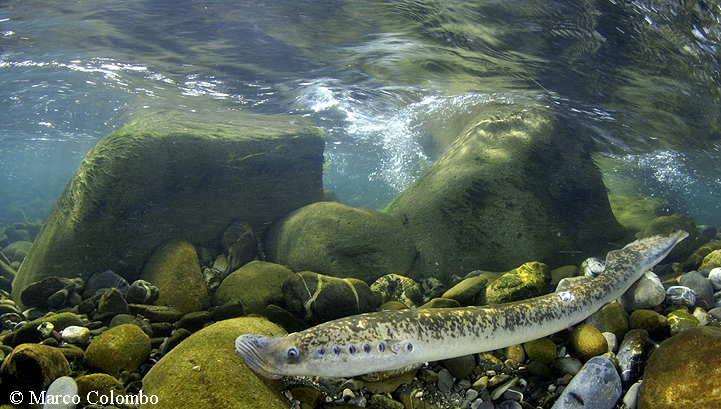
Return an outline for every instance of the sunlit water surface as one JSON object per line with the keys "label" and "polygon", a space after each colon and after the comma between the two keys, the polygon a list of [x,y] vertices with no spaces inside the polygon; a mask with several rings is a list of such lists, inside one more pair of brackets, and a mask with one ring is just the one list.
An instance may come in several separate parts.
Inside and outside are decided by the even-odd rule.
{"label": "sunlit water surface", "polygon": [[459,133],[481,105],[494,100],[547,106],[593,132],[597,151],[625,165],[618,176],[639,193],[664,197],[678,211],[691,215],[697,222],[721,225],[720,201],[719,138],[721,8],[717,2],[631,1],[346,1],[106,1],[58,2],[25,0],[0,2],[0,225],[44,218],[84,155],[103,136],[146,113],[162,109],[203,112],[234,110],[270,114],[292,114],[327,131],[325,184],[348,205],[380,209],[408,185],[439,156],[427,142],[437,133]]}

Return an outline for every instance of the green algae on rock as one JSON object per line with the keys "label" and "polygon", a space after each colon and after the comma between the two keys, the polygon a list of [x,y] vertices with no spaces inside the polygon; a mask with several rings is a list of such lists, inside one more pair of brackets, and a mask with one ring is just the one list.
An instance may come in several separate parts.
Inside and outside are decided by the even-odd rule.
{"label": "green algae on rock", "polygon": [[547,287],[551,280],[550,272],[548,268],[545,264],[537,262],[530,262],[522,265],[517,268],[506,273],[493,282],[487,287],[485,292],[487,304],[498,304],[526,299],[536,297],[545,293]]}
{"label": "green algae on rock", "polygon": [[608,243],[623,241],[629,237],[613,216],[602,179],[583,144],[584,136],[561,118],[542,108],[509,104],[493,103],[480,110],[477,117],[424,174],[394,200],[384,211],[404,223],[413,236],[419,255],[410,271],[410,277],[417,280],[434,275],[447,283],[452,275],[464,276],[470,271],[480,268],[493,271],[507,271],[533,259],[552,265],[578,264],[583,260],[579,254],[602,254],[611,248]]}
{"label": "green algae on rock", "polygon": [[210,296],[204,282],[203,276],[199,266],[198,256],[194,247],[191,243],[181,240],[173,240],[157,248],[143,268],[141,278],[149,282],[159,289],[159,297],[154,303],[158,305],[168,305],[183,313],[207,309],[210,305]]}
{"label": "green algae on rock", "polygon": [[280,304],[283,300],[282,288],[284,281],[291,277],[294,273],[283,265],[260,261],[252,261],[233,272],[224,279],[216,291],[213,305],[219,306],[231,301],[236,300],[242,304],[244,313],[264,315],[266,307],[270,304]]}
{"label": "green algae on rock", "polygon": [[71,372],[71,366],[60,349],[49,346],[38,344],[26,343],[18,346],[4,359],[0,368],[0,378],[3,392],[9,392],[16,390],[23,392],[31,391],[37,393],[44,391],[54,380]]}
{"label": "green algae on rock", "polygon": [[139,365],[146,361],[150,355],[151,347],[150,338],[138,326],[131,324],[123,324],[108,330],[92,340],[85,352],[82,362],[87,366],[109,374],[115,374],[126,370],[131,371],[137,369]]}
{"label": "green algae on rock", "polygon": [[390,274],[405,275],[417,253],[410,235],[401,222],[386,214],[372,210],[356,208],[333,202],[319,202],[301,208],[287,216],[272,228],[267,239],[267,254],[271,261],[288,266],[293,271],[313,271],[321,274],[342,278],[355,278],[371,283],[383,275]]}
{"label": "green algae on rock", "polygon": [[646,366],[644,378],[638,397],[638,409],[678,409],[717,408],[721,406],[721,329],[714,327],[695,327],[686,330],[662,342],[659,348],[654,351]]}
{"label": "green algae on rock", "polygon": [[319,130],[290,123],[291,118],[283,116],[260,116],[236,112],[225,114],[161,112],[141,119],[103,138],[88,154],[60,196],[19,271],[13,287],[13,298],[18,302],[20,292],[31,283],[48,276],[81,277],[86,279],[94,271],[110,269],[126,276],[136,274],[155,248],[172,239],[182,238],[197,245],[204,245],[221,234],[235,218],[245,220],[256,234],[263,234],[269,225],[296,209],[323,199],[322,174],[324,141]]}
{"label": "green algae on rock", "polygon": [[280,393],[283,383],[260,377],[248,368],[232,347],[238,335],[248,333],[260,334],[271,337],[283,336],[286,332],[276,325],[262,318],[245,317],[226,320],[211,325],[192,335],[172,350],[153,366],[143,380],[143,393],[148,396],[153,395],[158,397],[158,405],[140,405],[139,408],[205,409],[228,408],[289,409],[289,404],[285,396]]}
{"label": "green algae on rock", "polygon": [[642,232],[642,237],[650,237],[659,234],[666,235],[678,230],[684,230],[688,232],[689,236],[675,247],[666,260],[668,262],[676,261],[683,262],[701,246],[710,240],[702,235],[695,227],[692,220],[688,216],[672,215],[670,216],[661,216],[653,220]]}

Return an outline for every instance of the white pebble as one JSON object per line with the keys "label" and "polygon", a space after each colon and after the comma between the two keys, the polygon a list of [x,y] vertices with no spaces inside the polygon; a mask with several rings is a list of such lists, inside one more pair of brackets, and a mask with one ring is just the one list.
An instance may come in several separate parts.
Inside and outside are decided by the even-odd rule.
{"label": "white pebble", "polygon": [[69,326],[62,330],[60,334],[64,341],[70,344],[78,345],[82,345],[86,344],[89,340],[90,336],[90,332],[88,328],[84,327],[76,326]]}
{"label": "white pebble", "polygon": [[709,315],[704,309],[696,307],[693,313],[693,314],[698,320],[700,324],[698,325],[703,326],[705,326],[709,324],[711,320],[710,316]]}
{"label": "white pebble", "polygon": [[717,267],[717,268],[712,269],[709,274],[708,279],[711,283],[715,291],[717,291],[721,290],[721,268]]}
{"label": "white pebble", "polygon": [[639,390],[642,383],[642,381],[638,381],[631,386],[628,391],[624,396],[622,400],[624,404],[626,409],[636,409],[638,397]]}

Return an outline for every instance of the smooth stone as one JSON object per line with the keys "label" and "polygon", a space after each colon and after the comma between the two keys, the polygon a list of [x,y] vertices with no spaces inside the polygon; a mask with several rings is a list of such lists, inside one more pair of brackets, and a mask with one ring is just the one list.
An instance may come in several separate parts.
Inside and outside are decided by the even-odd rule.
{"label": "smooth stone", "polygon": [[546,381],[552,378],[552,372],[548,365],[535,361],[528,362],[527,368],[529,376],[538,378],[542,381]]}
{"label": "smooth stone", "polygon": [[27,343],[18,346],[4,359],[0,368],[0,380],[4,389],[9,391],[16,390],[24,392],[32,391],[36,394],[47,389],[50,384],[58,378],[70,374],[71,367],[67,359],[59,349],[44,345]]}
{"label": "smooth stone", "polygon": [[416,248],[411,234],[401,221],[389,214],[367,209],[356,208],[333,202],[318,202],[303,207],[289,214],[273,225],[266,238],[266,254],[271,261],[287,266],[294,271],[311,271],[330,276],[342,278],[354,278],[370,283],[387,274],[406,274],[416,257]]}
{"label": "smooth stone", "polygon": [[97,313],[100,316],[112,316],[120,314],[127,314],[130,312],[128,304],[120,291],[115,288],[109,288],[103,295],[98,302]]}
{"label": "smooth stone", "polygon": [[476,298],[481,291],[485,291],[488,280],[483,274],[475,277],[466,278],[442,294],[442,298],[451,299],[456,300],[460,305],[465,306],[474,305]]}
{"label": "smooth stone", "polygon": [[621,340],[629,328],[628,319],[628,314],[620,303],[616,302],[611,302],[587,318],[584,323],[592,326],[603,332],[612,332]]}
{"label": "smooth stone", "polygon": [[710,315],[703,309],[699,307],[698,307],[694,309],[693,316],[696,317],[699,322],[699,325],[702,326],[708,325],[711,321],[712,319]]}
{"label": "smooth stone", "polygon": [[708,280],[712,285],[715,291],[720,291],[721,289],[721,268],[718,267],[713,269],[709,272]]}
{"label": "smooth stone", "polygon": [[200,311],[196,312],[193,312],[186,314],[178,321],[176,325],[176,329],[182,328],[187,329],[190,333],[195,332],[203,328],[207,324],[211,322],[211,316],[209,312],[205,311]]}
{"label": "smooth stone", "polygon": [[232,272],[249,262],[253,260],[257,245],[255,236],[251,227],[248,223],[240,220],[236,220],[226,229],[221,238],[222,250],[228,254],[228,272]]}
{"label": "smooth stone", "polygon": [[125,298],[127,303],[142,304],[152,304],[159,298],[159,292],[158,288],[147,281],[143,280],[135,280],[129,287]]}
{"label": "smooth stone", "polygon": [[551,270],[551,286],[555,288],[559,283],[562,279],[574,277],[578,271],[578,267],[574,265],[568,265],[562,267],[556,268]]}
{"label": "smooth stone", "polygon": [[642,309],[631,312],[629,319],[629,327],[632,329],[643,329],[652,334],[657,334],[664,330],[668,325],[666,317],[652,310]]}
{"label": "smooth stone", "polygon": [[105,291],[110,288],[115,288],[121,292],[121,294],[125,295],[129,287],[129,283],[122,277],[110,270],[107,270],[95,273],[88,278],[83,293],[83,298],[87,299],[93,294],[101,290]]}
{"label": "smooth stone", "polygon": [[636,409],[637,407],[639,391],[642,383],[642,381],[638,381],[629,387],[625,395],[623,396],[622,401],[625,406],[624,409]]}
{"label": "smooth stone", "polygon": [[475,355],[466,355],[459,357],[448,359],[442,361],[442,365],[450,372],[453,377],[459,379],[463,379],[467,377],[472,373],[475,368],[476,364]]}
{"label": "smooth stone", "polygon": [[666,296],[666,291],[658,276],[650,271],[648,271],[637,281],[620,297],[619,301],[627,311],[633,311],[648,308],[652,308],[662,303]]}
{"label": "smooth stone", "polygon": [[388,409],[404,409],[404,404],[384,395],[375,394],[371,396],[370,403],[374,405],[380,406],[381,408]]}
{"label": "smooth stone", "polygon": [[178,345],[183,341],[192,335],[192,333],[186,329],[180,328],[173,331],[170,337],[164,340],[163,344],[161,348],[161,352],[164,356],[166,354]]}
{"label": "smooth stone", "polygon": [[600,259],[595,257],[591,257],[584,260],[579,268],[579,269],[583,276],[590,277],[594,277],[602,273],[605,269],[605,260]]}
{"label": "smooth stone", "polygon": [[721,250],[718,249],[711,252],[705,256],[699,268],[700,269],[713,269],[721,266]]}
{"label": "smooth stone", "polygon": [[402,303],[408,308],[416,308],[423,303],[423,294],[421,286],[412,279],[396,274],[388,274],[379,278],[370,285],[371,290],[381,295],[381,303],[385,303],[391,301],[397,301]]}
{"label": "smooth stone", "polygon": [[684,311],[679,310],[670,312],[667,316],[667,321],[669,325],[670,329],[671,335],[675,335],[680,333],[690,328],[698,326],[700,324],[697,318],[691,314]]}
{"label": "smooth stone", "polygon": [[225,320],[206,327],[192,335],[157,362],[143,378],[143,394],[157,396],[159,404],[155,406],[150,404],[140,405],[138,409],[163,408],[187,409],[246,408],[264,408],[289,409],[290,405],[286,397],[280,392],[283,388],[283,381],[266,379],[250,370],[238,355],[233,347],[235,339],[242,334],[250,333],[273,337],[285,336],[285,330],[262,318],[245,317]]}
{"label": "smooth stone", "polygon": [[128,314],[119,314],[111,319],[108,325],[109,328],[113,328],[121,325],[128,324],[136,325],[146,333],[151,338],[154,334],[153,330],[148,320],[144,320]]}
{"label": "smooth stone", "polygon": [[[78,394],[78,387],[75,380],[73,378],[66,376],[61,376],[51,383],[46,392],[46,402],[42,407],[42,409],[75,409],[77,405],[73,401]],[[53,403],[47,402],[52,399]]]}
{"label": "smooth stone", "polygon": [[443,368],[439,371],[438,376],[437,386],[439,390],[443,393],[449,393],[453,387],[454,383],[453,377],[448,369]]}
{"label": "smooth stone", "polygon": [[512,400],[508,400],[502,402],[495,406],[495,409],[523,409],[523,407],[517,402]]}
{"label": "smooth stone", "polygon": [[708,311],[709,315],[715,319],[717,321],[721,321],[721,307],[716,307]]}
{"label": "smooth stone", "polygon": [[462,306],[455,300],[443,298],[433,298],[428,302],[418,308],[424,309],[431,308],[454,308]]}
{"label": "smooth stone", "polygon": [[89,340],[90,336],[90,331],[88,328],[79,326],[68,326],[59,333],[64,341],[70,344],[80,345],[83,346],[87,344]]}
{"label": "smooth stone", "polygon": [[604,357],[594,357],[587,362],[566,387],[551,409],[576,409],[580,408],[589,409],[610,409],[614,408],[622,393],[621,380],[611,361]]}
{"label": "smooth stone", "polygon": [[718,392],[721,388],[720,372],[721,364],[721,329],[707,326],[691,328],[662,342],[650,357],[645,369],[644,380],[640,388],[638,399],[638,409],[682,409],[715,408],[721,407],[721,397]]}
{"label": "smooth stone", "polygon": [[574,328],[570,336],[570,344],[583,362],[587,361],[593,357],[604,354],[608,351],[608,344],[606,339],[600,331],[594,327],[586,324],[581,324]]}
{"label": "smooth stone", "polygon": [[615,353],[618,349],[619,346],[618,339],[614,333],[608,332],[603,332],[602,334],[606,339],[608,346],[608,352],[613,352]]}
{"label": "smooth stone", "polygon": [[549,365],[553,363],[557,356],[557,345],[547,337],[543,337],[536,340],[527,342],[523,344],[523,347],[528,359],[547,365]]}
{"label": "smooth stone", "polygon": [[284,266],[278,264],[261,261],[251,261],[228,275],[217,289],[213,301],[214,305],[221,305],[236,300],[242,304],[244,314],[256,314],[263,315],[267,306],[271,304],[277,305],[283,303],[283,283],[294,274],[291,270]]}
{"label": "smooth stone", "polygon": [[157,287],[160,294],[154,305],[169,305],[184,314],[189,312],[207,310],[210,305],[210,295],[205,285],[202,273],[200,269],[197,253],[194,246],[185,240],[172,240],[157,248],[143,268],[141,278],[151,283]]}
{"label": "smooth stone", "polygon": [[505,348],[505,355],[507,359],[509,359],[518,364],[524,363],[526,359],[526,355],[522,344],[513,345]]}
{"label": "smooth stone", "polygon": [[506,273],[490,284],[486,289],[486,302],[489,304],[498,304],[526,299],[542,295],[545,291],[551,280],[550,271],[547,265],[539,262],[528,262]]}
{"label": "smooth stone", "polygon": [[648,331],[641,329],[633,329],[628,331],[620,345],[617,356],[621,381],[626,388],[633,384],[641,377],[643,370],[643,358],[645,353],[646,341],[649,336]]}
{"label": "smooth stone", "polygon": [[82,362],[87,366],[108,374],[115,374],[125,370],[132,371],[147,360],[150,355],[151,347],[150,337],[136,325],[126,324],[109,329],[93,339],[87,348]]}
{"label": "smooth stone", "polygon": [[173,323],[179,320],[184,314],[173,307],[158,305],[129,304],[130,311],[131,313],[140,315],[148,319],[151,323],[156,322],[164,322]]}
{"label": "smooth stone", "polygon": [[666,295],[666,303],[670,305],[676,305],[685,306],[691,308],[696,304],[696,296],[695,292],[691,289],[687,287],[683,286],[672,286],[668,288]]}
{"label": "smooth stone", "polygon": [[696,271],[683,274],[678,280],[680,284],[693,290],[696,295],[696,300],[695,304],[689,307],[697,306],[707,310],[713,308],[714,304],[714,291],[713,286],[708,279]]}
{"label": "smooth stone", "polygon": [[81,399],[81,404],[86,405],[89,403],[87,398],[90,396],[93,402],[97,402],[103,399],[108,399],[109,402],[111,396],[115,397],[121,395],[125,395],[123,384],[117,379],[111,375],[100,373],[80,376],[76,379],[78,389],[78,393]]}
{"label": "smooth stone", "polygon": [[565,357],[557,358],[553,361],[558,371],[565,375],[566,374],[571,375],[575,375],[583,368],[583,364],[578,358],[570,356],[572,357]]}
{"label": "smooth stone", "polygon": [[221,274],[221,278],[225,277],[232,272],[230,269],[226,255],[221,254],[213,261],[212,269],[217,271]]}
{"label": "smooth stone", "polygon": [[286,308],[300,318],[311,324],[315,324],[343,317],[377,310],[380,305],[380,300],[365,282],[352,278],[338,278],[319,274],[312,272],[305,271],[294,274],[283,282],[282,290]]}

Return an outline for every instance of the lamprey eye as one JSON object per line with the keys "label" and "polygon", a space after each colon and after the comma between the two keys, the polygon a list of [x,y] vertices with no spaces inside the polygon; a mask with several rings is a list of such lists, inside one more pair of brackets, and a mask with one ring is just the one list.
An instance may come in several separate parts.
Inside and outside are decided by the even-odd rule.
{"label": "lamprey eye", "polygon": [[382,342],[378,344],[378,351],[382,353],[385,351],[385,346]]}
{"label": "lamprey eye", "polygon": [[333,354],[335,355],[339,355],[340,353],[340,348],[338,346],[334,346],[332,349]]}
{"label": "lamprey eye", "polygon": [[410,342],[406,344],[406,350],[407,352],[411,352],[413,348],[412,344]]}
{"label": "lamprey eye", "polygon": [[370,353],[371,349],[370,345],[366,344],[363,344],[362,348],[365,353]]}
{"label": "lamprey eye", "polygon": [[299,354],[298,350],[294,347],[289,347],[286,353],[288,358],[296,358]]}
{"label": "lamprey eye", "polygon": [[323,356],[325,351],[324,350],[323,348],[318,348],[316,352],[318,356]]}
{"label": "lamprey eye", "polygon": [[356,350],[355,346],[351,345],[346,349],[348,349],[348,353],[351,355],[355,354]]}

